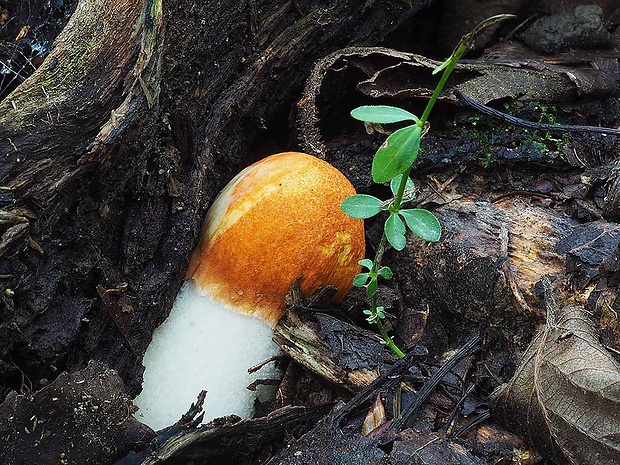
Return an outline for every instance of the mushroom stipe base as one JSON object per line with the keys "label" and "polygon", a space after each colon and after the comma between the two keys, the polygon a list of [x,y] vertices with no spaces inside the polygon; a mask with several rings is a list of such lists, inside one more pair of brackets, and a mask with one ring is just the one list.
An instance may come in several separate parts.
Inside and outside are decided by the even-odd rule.
{"label": "mushroom stipe base", "polygon": [[201,295],[193,281],[186,281],[178,295],[169,317],[156,330],[143,362],[145,366],[143,390],[133,403],[140,408],[135,415],[138,420],[157,430],[174,424],[187,411],[202,389],[207,391],[204,422],[223,416],[234,414],[244,418],[251,418],[257,393],[245,388],[257,379],[277,378],[279,374],[273,363],[266,364],[257,373],[249,374],[247,369],[279,353],[279,348],[272,340],[273,329],[267,322],[227,309],[225,304],[217,303],[207,294]]}

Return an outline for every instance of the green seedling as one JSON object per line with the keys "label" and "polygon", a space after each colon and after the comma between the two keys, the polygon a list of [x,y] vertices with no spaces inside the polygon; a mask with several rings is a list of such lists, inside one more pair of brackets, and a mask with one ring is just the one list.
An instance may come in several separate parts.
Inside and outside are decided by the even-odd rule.
{"label": "green seedling", "polygon": [[407,229],[425,241],[438,242],[442,233],[440,222],[431,212],[424,209],[404,207],[415,199],[415,185],[409,177],[413,165],[419,153],[421,140],[429,128],[427,120],[447,80],[457,63],[473,42],[477,34],[485,27],[513,16],[509,15],[499,15],[487,19],[463,37],[449,58],[434,70],[432,74],[443,73],[420,119],[405,109],[389,106],[364,106],[354,109],[351,113],[352,117],[362,122],[376,124],[387,124],[409,122],[413,123],[394,131],[374,155],[371,170],[374,183],[385,183],[389,182],[393,197],[385,201],[371,195],[363,194],[354,195],[344,200],[341,205],[342,210],[351,217],[362,219],[371,218],[383,212],[387,213],[382,236],[373,259],[364,259],[359,262],[364,270],[354,278],[353,285],[365,289],[370,301],[370,309],[363,310],[368,322],[376,325],[383,338],[383,343],[399,357],[405,356],[388,334],[384,322],[386,316],[384,307],[377,304],[377,293],[379,278],[389,280],[393,278],[392,270],[386,266],[381,266],[382,256],[388,244],[399,251],[405,248],[406,244],[405,234]]}

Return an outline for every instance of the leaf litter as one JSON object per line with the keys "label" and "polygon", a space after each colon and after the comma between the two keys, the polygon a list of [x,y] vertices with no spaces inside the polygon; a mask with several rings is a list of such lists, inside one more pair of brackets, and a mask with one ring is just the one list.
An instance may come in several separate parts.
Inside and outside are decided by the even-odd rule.
{"label": "leaf litter", "polygon": [[557,459],[563,458],[570,463],[608,465],[620,463],[620,365],[599,342],[594,328],[587,313],[583,308],[575,306],[560,306],[547,300],[547,323],[534,339],[525,353],[520,365],[511,381],[498,389],[495,395],[494,414],[510,428],[522,434],[534,444],[541,445]]}

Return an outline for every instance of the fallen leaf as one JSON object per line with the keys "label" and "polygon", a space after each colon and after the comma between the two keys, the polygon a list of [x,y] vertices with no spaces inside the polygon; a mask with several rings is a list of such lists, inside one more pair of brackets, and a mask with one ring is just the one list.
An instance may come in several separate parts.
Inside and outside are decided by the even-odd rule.
{"label": "fallen leaf", "polygon": [[372,432],[381,426],[386,423],[387,419],[384,405],[382,400],[379,394],[378,394],[375,400],[370,408],[368,413],[363,423],[361,431],[362,436],[370,436]]}
{"label": "fallen leaf", "polygon": [[18,41],[25,37],[28,33],[30,29],[30,25],[26,25],[22,27],[19,32],[15,39],[15,41]]}
{"label": "fallen leaf", "polygon": [[500,389],[495,397],[494,414],[512,430],[523,435],[542,451],[559,457],[563,457],[571,463],[605,465],[618,464],[620,455],[620,366],[599,342],[587,313],[581,307],[567,306],[548,316],[547,326],[536,337],[524,355],[522,362],[511,381]]}

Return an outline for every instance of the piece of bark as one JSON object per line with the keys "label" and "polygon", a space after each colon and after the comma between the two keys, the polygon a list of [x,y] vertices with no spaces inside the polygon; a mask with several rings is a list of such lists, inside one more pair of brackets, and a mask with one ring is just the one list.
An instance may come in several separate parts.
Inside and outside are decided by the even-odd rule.
{"label": "piece of bark", "polygon": [[[441,63],[423,56],[377,47],[343,49],[328,56],[319,62],[308,79],[303,97],[298,104],[298,123],[301,141],[306,150],[326,156],[328,152],[325,146],[319,118],[321,111],[320,104],[329,101],[329,107],[338,117],[346,115],[335,103],[340,96],[336,94],[334,99],[327,100],[324,94],[331,95],[330,86],[339,87],[339,82],[333,82],[336,75],[339,79],[350,74],[353,81],[345,91],[351,92],[354,88],[363,94],[376,100],[401,100],[405,106],[411,106],[411,98],[430,98],[436,82],[430,72]],[[541,59],[518,62],[506,60],[499,62],[466,61],[457,65],[448,86],[441,94],[440,101],[457,102],[450,89],[457,90],[482,103],[509,98],[525,101],[561,101],[585,90],[585,86],[570,80],[584,71],[579,68],[568,73],[566,68],[554,67],[543,63]],[[605,76],[606,86],[592,89],[594,95],[612,95],[618,87],[620,75],[600,70],[588,70],[592,77],[596,74]]]}
{"label": "piece of bark", "polygon": [[[471,465],[480,462],[463,446],[446,438],[442,438],[434,430],[436,423],[425,416],[420,420],[419,416],[422,406],[447,373],[475,349],[479,339],[474,337],[462,347],[429,378],[418,392],[409,396],[398,416],[392,420],[384,421],[367,437],[363,434],[366,423],[361,415],[356,421],[355,417],[361,406],[369,402],[380,392],[390,396],[394,403],[396,397],[401,398],[401,389],[396,389],[411,370],[410,366],[420,356],[414,351],[409,353],[360,390],[347,404],[338,404],[317,426],[297,440],[292,440],[284,450],[271,459],[270,464],[289,464],[374,463],[378,464],[431,463],[441,464],[450,463]],[[415,423],[414,429],[399,430],[409,423]],[[313,348],[302,344],[304,352],[313,353]]]}
{"label": "piece of bark", "polygon": [[206,461],[223,461],[223,463],[250,463],[265,449],[268,453],[272,444],[280,441],[288,435],[301,434],[318,421],[328,410],[326,405],[311,408],[297,407],[285,407],[265,417],[241,421],[236,417],[227,417],[196,428],[177,426],[162,432],[150,445],[140,452],[132,452],[115,463],[118,465],[153,465],[157,464],[182,465],[196,461],[202,463]]}
{"label": "piece of bark", "polygon": [[326,314],[302,312],[293,308],[288,310],[286,315],[275,328],[274,340],[293,360],[330,381],[355,393],[369,384],[397,358],[380,343],[381,339],[379,335],[344,322]]}
{"label": "piece of bark", "polygon": [[462,329],[461,325],[469,326],[488,325],[501,333],[506,340],[518,347],[528,343],[536,321],[544,316],[538,311],[538,299],[533,286],[545,275],[561,275],[564,267],[563,256],[555,250],[559,240],[567,235],[576,222],[560,213],[528,204],[518,199],[500,201],[495,204],[482,200],[475,201],[462,199],[434,210],[444,230],[441,242],[434,244],[425,244],[412,237],[404,253],[406,257],[398,261],[394,268],[407,300],[407,305],[417,308],[429,307],[431,319],[453,336]]}
{"label": "piece of bark", "polygon": [[620,224],[603,221],[597,221],[575,226],[572,230],[558,245],[558,251],[566,254],[566,267],[570,288],[587,298],[585,302],[581,301],[591,313],[602,342],[617,353],[620,353],[620,325],[617,315],[620,308],[620,299],[618,299],[620,284],[619,274],[620,268]]}
{"label": "piece of bark", "polygon": [[54,382],[34,394],[18,394],[12,391],[0,406],[0,453],[3,465],[13,465],[43,463],[80,464],[100,464],[109,463],[132,447],[142,446],[154,436],[153,431],[133,418],[131,401],[124,392],[123,382],[115,372],[96,362],[91,362],[86,368],[72,374],[63,373]]}
{"label": "piece of bark", "polygon": [[[161,8],[145,9],[143,2],[134,0],[122,0],[115,5],[115,13],[111,14],[103,0],[81,0],[67,25],[57,38],[51,52],[40,67],[21,85],[0,103],[0,151],[6,155],[0,167],[0,180],[17,197],[24,196],[45,203],[94,161],[87,158],[94,157],[100,164],[103,153],[93,151],[93,144],[106,141],[113,129],[118,130],[139,104],[138,92],[143,95],[151,87],[151,99],[156,102],[158,94],[151,81],[154,70],[152,60],[158,60],[155,48],[161,25]],[[114,46],[109,42],[114,37]]]}
{"label": "piece of bark", "polygon": [[481,450],[487,453],[495,455],[508,462],[515,462],[521,465],[534,465],[542,463],[542,457],[536,450],[531,448],[520,436],[505,430],[495,423],[488,423],[480,426],[466,436],[472,440],[476,446],[476,450]]}

